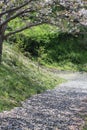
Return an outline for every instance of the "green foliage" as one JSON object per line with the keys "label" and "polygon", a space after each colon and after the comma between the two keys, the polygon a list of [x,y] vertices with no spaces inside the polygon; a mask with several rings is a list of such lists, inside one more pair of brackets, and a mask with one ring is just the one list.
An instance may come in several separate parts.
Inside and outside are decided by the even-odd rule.
{"label": "green foliage", "polygon": [[[50,44],[50,38],[57,30],[56,31],[54,26],[54,28],[49,25],[43,25],[41,26],[35,27],[29,30],[27,30],[19,34],[14,35],[16,36],[11,36],[8,41],[11,43],[15,43],[16,46],[20,48],[22,52],[26,52],[26,51],[31,53],[31,55],[36,56],[38,56],[38,50],[40,46],[46,46],[49,42]],[[13,27],[9,25],[11,28]]]}
{"label": "green foliage", "polygon": [[[16,35],[9,38],[9,42],[15,44],[15,46],[21,50],[24,54],[26,56],[30,58],[40,59],[39,65],[40,64],[49,66],[53,67],[51,66],[57,67],[63,69],[68,69],[83,70],[87,70],[87,39],[86,35],[82,34],[83,35],[74,36],[70,34],[66,33],[63,33],[59,31],[56,27],[48,25],[41,25],[25,31],[19,34],[16,34]],[[39,53],[40,48],[43,48],[44,50],[43,52],[40,57],[38,51]],[[12,25],[9,25],[9,27],[13,28]],[[10,24],[13,24],[14,26],[15,22],[14,22]]]}

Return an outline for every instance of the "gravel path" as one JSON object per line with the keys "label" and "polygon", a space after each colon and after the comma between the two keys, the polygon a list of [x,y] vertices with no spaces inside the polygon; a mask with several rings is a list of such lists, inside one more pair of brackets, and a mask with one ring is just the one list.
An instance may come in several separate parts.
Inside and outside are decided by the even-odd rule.
{"label": "gravel path", "polygon": [[49,90],[44,93],[37,95],[34,96],[28,99],[24,102],[22,103],[22,107],[15,108],[10,111],[6,112],[0,113],[0,130],[82,130],[83,124],[84,126],[84,121],[81,117],[86,114],[87,114],[87,75],[85,72],[84,74],[78,73],[59,73],[59,76],[68,79],[68,82],[64,83],[59,86],[58,86],[53,90]]}

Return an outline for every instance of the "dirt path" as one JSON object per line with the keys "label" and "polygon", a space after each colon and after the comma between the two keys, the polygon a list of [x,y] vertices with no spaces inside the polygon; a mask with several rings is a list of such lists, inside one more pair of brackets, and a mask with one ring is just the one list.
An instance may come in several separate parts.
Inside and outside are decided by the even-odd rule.
{"label": "dirt path", "polygon": [[14,109],[9,112],[6,112],[0,113],[0,130],[82,130],[83,124],[84,126],[84,121],[81,117],[87,114],[87,75],[85,72],[84,74],[80,73],[69,73],[63,72],[65,73],[59,73],[59,76],[62,77],[66,78],[68,81],[69,82],[64,83],[59,86],[58,86],[53,90],[49,90],[44,93],[37,95],[34,96],[28,99],[24,102],[22,103],[22,107],[19,107]]}

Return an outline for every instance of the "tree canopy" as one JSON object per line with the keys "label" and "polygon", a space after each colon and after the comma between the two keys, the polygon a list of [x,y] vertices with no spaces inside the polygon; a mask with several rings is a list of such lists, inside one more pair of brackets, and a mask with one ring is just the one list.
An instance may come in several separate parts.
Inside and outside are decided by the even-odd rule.
{"label": "tree canopy", "polygon": [[87,26],[87,12],[86,7],[87,1],[75,0],[37,0],[39,1],[35,0],[19,0],[1,0],[0,3],[0,29],[3,28],[3,33],[6,28],[6,26],[8,23],[9,22],[17,17],[21,17],[23,22],[25,22],[25,26],[23,26],[23,28],[18,29],[13,32],[10,33],[6,35],[6,37],[17,32],[19,32],[30,27],[38,25],[43,23],[47,23],[56,25],[63,26],[62,22],[65,20],[67,21],[67,26],[69,27],[73,22],[76,25],[82,25]]}
{"label": "tree canopy", "polygon": [[[2,44],[5,39],[9,36],[16,33],[20,32],[31,27],[36,26],[41,24],[46,23],[58,26],[62,29],[60,30],[66,30],[71,32],[75,31],[79,32],[78,27],[82,26],[87,27],[87,1],[85,0],[1,0],[0,3],[0,54],[2,54]],[[21,22],[23,22],[23,25],[20,29],[19,27],[8,33],[5,33],[9,22],[17,17],[21,18]]]}

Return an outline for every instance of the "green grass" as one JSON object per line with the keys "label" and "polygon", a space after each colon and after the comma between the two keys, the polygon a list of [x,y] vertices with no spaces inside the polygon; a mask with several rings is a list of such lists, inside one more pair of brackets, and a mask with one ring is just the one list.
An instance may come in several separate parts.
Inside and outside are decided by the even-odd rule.
{"label": "green grass", "polygon": [[46,63],[45,64],[42,60],[42,63],[40,63],[47,67],[52,69],[56,69],[64,71],[80,71],[81,72],[82,71],[87,72],[87,63],[83,64],[75,64],[69,61],[65,60],[65,61],[58,62],[54,62],[50,64]]}
{"label": "green grass", "polygon": [[13,107],[20,106],[22,101],[31,96],[35,94],[38,94],[45,91],[45,90],[54,88],[57,84],[58,84],[65,80],[63,80],[58,77],[57,74],[53,74],[53,73],[48,71],[44,69],[39,68],[39,71],[38,68],[37,63],[35,63],[30,60],[24,56],[19,52],[11,46],[5,43],[4,45],[3,52],[3,60],[1,65],[0,66],[0,111],[12,109]]}

